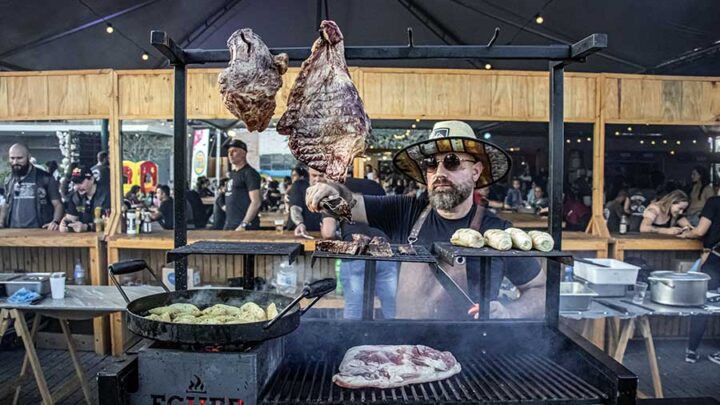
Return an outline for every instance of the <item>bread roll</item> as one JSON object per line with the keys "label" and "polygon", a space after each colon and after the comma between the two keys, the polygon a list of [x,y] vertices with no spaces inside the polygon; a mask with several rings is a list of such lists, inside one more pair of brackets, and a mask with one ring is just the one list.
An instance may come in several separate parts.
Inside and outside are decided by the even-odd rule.
{"label": "bread roll", "polygon": [[532,249],[533,245],[532,239],[530,237],[526,232],[520,229],[516,228],[508,228],[504,230],[511,236],[513,247],[521,250],[528,251]]}
{"label": "bread roll", "polygon": [[456,230],[449,241],[454,245],[465,247],[477,248],[481,248],[484,246],[485,242],[482,234],[477,231],[473,229],[466,228]]}
{"label": "bread roll", "polygon": [[554,246],[554,241],[551,235],[545,232],[537,231],[529,231],[528,234],[532,240],[533,246],[536,250],[547,252],[551,251]]}
{"label": "bread roll", "polygon": [[498,250],[510,250],[512,247],[512,240],[510,234],[502,230],[498,229],[491,229],[486,231],[484,235],[485,241],[487,245],[494,248]]}

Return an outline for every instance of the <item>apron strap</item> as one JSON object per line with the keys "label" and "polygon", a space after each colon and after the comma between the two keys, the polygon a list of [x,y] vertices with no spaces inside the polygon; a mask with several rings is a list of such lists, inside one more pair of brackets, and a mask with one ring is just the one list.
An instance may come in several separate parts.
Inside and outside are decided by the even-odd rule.
{"label": "apron strap", "polygon": [[485,211],[485,207],[481,204],[477,204],[476,206],[476,210],[470,223],[470,228],[480,232],[480,229],[484,215]]}
{"label": "apron strap", "polygon": [[414,244],[418,239],[419,234],[421,229],[427,218],[432,209],[432,205],[428,204],[421,213],[412,228],[410,234],[407,239],[409,244]]}

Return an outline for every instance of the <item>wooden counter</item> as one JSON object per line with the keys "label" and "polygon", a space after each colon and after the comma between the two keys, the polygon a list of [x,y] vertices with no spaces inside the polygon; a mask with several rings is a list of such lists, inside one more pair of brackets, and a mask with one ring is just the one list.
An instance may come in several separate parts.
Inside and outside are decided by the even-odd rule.
{"label": "wooden counter", "polygon": [[703,248],[701,240],[691,239],[683,239],[672,236],[653,233],[628,233],[623,235],[617,234],[611,234],[611,238],[610,242],[612,246],[611,251],[615,259],[624,261],[625,251],[631,250],[654,251],[701,251]]}
{"label": "wooden counter", "polygon": [[[64,248],[83,249],[87,251],[88,259],[87,271],[91,285],[107,285],[108,279],[106,269],[107,265],[106,254],[102,234],[92,232],[78,233],[63,233],[41,229],[0,229],[0,247],[31,248],[32,262],[43,271],[65,271],[68,276],[72,277],[73,266],[68,266],[67,261],[63,264],[54,257],[41,249]],[[93,322],[93,329],[95,352],[99,354],[106,354],[109,348],[109,321],[107,316],[95,318]],[[17,270],[11,268],[2,270],[7,271]]]}
{"label": "wooden counter", "polygon": [[514,212],[498,211],[496,215],[501,218],[512,222],[514,227],[525,229],[544,229],[548,227],[548,217],[535,215],[536,214]]}

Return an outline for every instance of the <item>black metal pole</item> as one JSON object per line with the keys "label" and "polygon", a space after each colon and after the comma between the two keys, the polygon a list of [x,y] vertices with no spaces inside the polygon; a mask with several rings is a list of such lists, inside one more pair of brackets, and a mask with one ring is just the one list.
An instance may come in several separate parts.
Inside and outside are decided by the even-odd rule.
{"label": "black metal pole", "polygon": [[375,294],[376,272],[376,261],[372,260],[365,260],[365,266],[363,298],[362,319],[365,320],[374,320],[374,300]]}
{"label": "black metal pole", "polygon": [[106,151],[106,153],[109,149],[109,120],[107,119],[102,119],[101,122],[101,127],[100,136],[101,140],[100,145],[100,150],[102,151]]}
{"label": "black metal pole", "polygon": [[486,320],[490,319],[490,305],[491,297],[490,299],[491,289],[491,264],[493,259],[489,257],[479,257],[479,278],[481,291],[480,314],[479,320]]}
{"label": "black metal pole", "polygon": [[[563,204],[564,152],[564,63],[550,62],[549,66],[550,76],[550,110],[548,147],[550,164],[549,173],[549,231],[555,241],[555,250],[562,250],[562,220]],[[557,327],[559,318],[559,294],[558,296],[561,269],[560,264],[554,261],[547,261],[546,306],[546,320],[549,325]]]}
{"label": "black metal pole", "polygon": [[[186,155],[187,145],[186,89],[186,64],[175,64],[174,69],[175,80],[174,93],[174,152],[173,156],[174,178],[173,188],[174,200],[174,247],[178,248],[187,244],[187,229],[185,207],[186,201],[187,159]],[[187,290],[187,258],[183,257],[175,262],[176,290]]]}
{"label": "black metal pole", "polygon": [[255,266],[255,255],[248,254],[243,256],[243,288],[247,290],[254,290]]}

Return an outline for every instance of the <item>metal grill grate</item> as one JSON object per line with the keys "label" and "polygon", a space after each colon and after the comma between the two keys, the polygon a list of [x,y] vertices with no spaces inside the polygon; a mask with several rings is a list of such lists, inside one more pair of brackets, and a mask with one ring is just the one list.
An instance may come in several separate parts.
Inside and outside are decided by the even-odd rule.
{"label": "metal grill grate", "polygon": [[533,354],[519,354],[497,355],[485,354],[458,359],[462,366],[462,372],[446,380],[390,389],[345,389],[332,384],[332,376],[338,369],[339,361],[288,359],[268,385],[260,403],[267,404],[304,404],[308,403],[333,404],[365,403],[448,404],[485,402],[490,403],[500,403],[521,401],[525,403],[564,403],[583,404],[598,403],[607,399],[604,394],[550,360]]}

